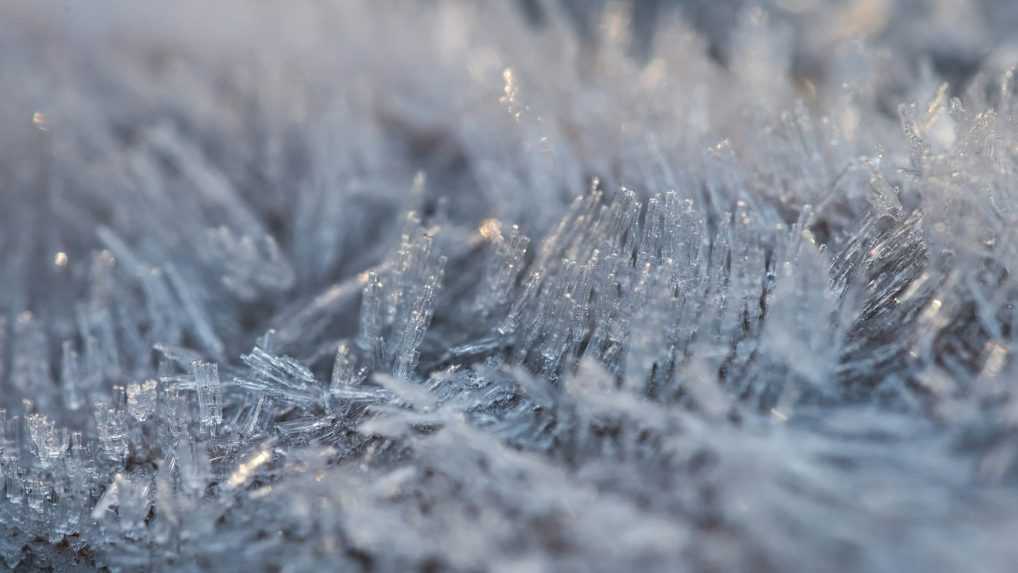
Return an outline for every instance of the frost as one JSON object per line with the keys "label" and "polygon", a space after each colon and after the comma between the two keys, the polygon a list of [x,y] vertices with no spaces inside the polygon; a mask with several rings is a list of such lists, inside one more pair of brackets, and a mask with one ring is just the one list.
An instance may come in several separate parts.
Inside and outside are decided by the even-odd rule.
{"label": "frost", "polygon": [[490,219],[482,223],[479,233],[492,244],[492,252],[484,276],[484,285],[480,287],[481,293],[478,302],[479,311],[486,314],[503,312],[510,300],[517,277],[526,263],[525,258],[529,240],[521,231],[517,224],[504,231],[498,220]]}
{"label": "frost", "polygon": [[316,403],[321,399],[321,390],[311,372],[303,365],[289,357],[272,355],[257,347],[251,353],[240,357],[250,369],[250,375],[234,379],[232,383],[242,388],[253,390],[280,401],[306,406]]}
{"label": "frost", "polygon": [[94,403],[94,414],[97,433],[104,455],[112,461],[122,461],[127,457],[128,449],[126,419],[126,413],[121,405],[115,404],[107,400],[99,400]]}
{"label": "frost", "polygon": [[199,423],[204,433],[214,436],[223,421],[223,391],[217,365],[213,363],[195,362],[192,365],[192,373],[196,392],[199,411]]}
{"label": "frost", "polygon": [[84,399],[82,395],[81,385],[82,381],[79,357],[71,341],[66,341],[62,344],[61,365],[61,381],[63,393],[63,398],[65,407],[70,410],[78,410],[84,405]]}
{"label": "frost", "polygon": [[434,253],[434,232],[422,227],[416,214],[410,211],[406,217],[398,249],[382,272],[368,272],[363,294],[359,346],[368,356],[374,368],[388,370],[399,377],[406,378],[412,375],[418,360],[418,350],[434,312],[435,297],[441,285],[447,258]]}
{"label": "frost", "polygon": [[40,414],[30,414],[26,421],[41,467],[49,467],[62,458],[69,446],[69,437],[67,428],[57,428],[55,422]]}
{"label": "frost", "polygon": [[144,422],[155,412],[157,405],[157,398],[158,380],[150,379],[136,384],[130,384],[126,387],[128,412],[133,418],[139,422]]}
{"label": "frost", "polygon": [[338,346],[335,356],[331,377],[331,385],[333,389],[338,389],[345,385],[355,384],[357,375],[353,356],[349,345],[345,342],[341,342]]}
{"label": "frost", "polygon": [[1018,557],[1011,535],[1018,523],[1018,310],[1018,204],[1013,196],[1018,163],[1012,8],[1007,2],[632,2],[476,2],[172,3],[158,8],[98,0],[88,9],[14,0],[0,8],[0,86],[0,422],[0,569],[22,571],[422,571],[1011,571]]}
{"label": "frost", "polygon": [[256,299],[262,291],[275,292],[287,290],[294,284],[294,272],[287,261],[283,259],[278,246],[272,237],[267,235],[257,240],[249,236],[235,237],[228,227],[222,227],[209,233],[208,244],[202,252],[211,265],[223,269],[222,283],[241,300],[248,301]]}

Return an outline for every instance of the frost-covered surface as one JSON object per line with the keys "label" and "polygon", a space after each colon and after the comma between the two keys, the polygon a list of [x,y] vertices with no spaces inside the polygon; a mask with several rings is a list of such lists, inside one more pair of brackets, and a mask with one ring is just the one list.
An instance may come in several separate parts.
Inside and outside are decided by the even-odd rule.
{"label": "frost-covered surface", "polygon": [[1008,1],[781,1],[757,10],[749,2],[661,5],[653,38],[623,3],[564,17],[553,3],[528,21],[506,2],[12,1],[0,4],[0,528],[0,566],[19,570],[476,571],[1013,571],[1018,559],[1018,309],[1018,104],[1006,35],[1018,12]]}

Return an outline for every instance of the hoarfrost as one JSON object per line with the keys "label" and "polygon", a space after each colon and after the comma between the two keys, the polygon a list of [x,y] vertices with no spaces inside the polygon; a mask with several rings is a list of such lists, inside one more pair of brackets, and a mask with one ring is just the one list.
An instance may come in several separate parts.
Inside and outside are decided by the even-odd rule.
{"label": "hoarfrost", "polygon": [[0,568],[19,570],[717,571],[1010,571],[1018,556],[1011,535],[1018,525],[1018,394],[1015,390],[1018,136],[1013,54],[1004,43],[1016,10],[1004,2],[766,2],[608,3],[576,10],[575,2],[477,2],[176,3],[160,7],[99,0],[87,12],[58,3],[15,0],[0,6],[0,84],[0,315]]}

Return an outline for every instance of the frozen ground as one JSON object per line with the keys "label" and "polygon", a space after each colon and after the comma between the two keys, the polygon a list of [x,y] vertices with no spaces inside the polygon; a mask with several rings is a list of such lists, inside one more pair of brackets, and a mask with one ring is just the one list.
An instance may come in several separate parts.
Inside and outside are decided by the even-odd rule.
{"label": "frozen ground", "polygon": [[775,0],[771,2],[620,2],[268,1],[7,0],[0,8],[0,567],[16,570],[198,571],[1013,571],[1018,558],[1018,278],[1018,114],[1014,73],[1018,10],[1009,0]]}

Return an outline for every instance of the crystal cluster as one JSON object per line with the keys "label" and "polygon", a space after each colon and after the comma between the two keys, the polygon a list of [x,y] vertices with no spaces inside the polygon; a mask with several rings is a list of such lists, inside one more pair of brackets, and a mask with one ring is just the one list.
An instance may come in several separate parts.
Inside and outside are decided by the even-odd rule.
{"label": "crystal cluster", "polygon": [[1018,98],[1010,34],[1018,9],[1001,1],[626,2],[245,2],[12,1],[0,9],[0,353],[0,569],[70,571],[1012,571],[1018,557],[1012,538],[1018,523],[1018,296]]}

